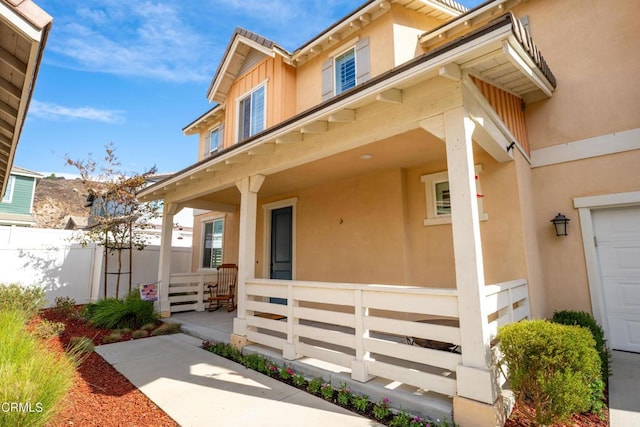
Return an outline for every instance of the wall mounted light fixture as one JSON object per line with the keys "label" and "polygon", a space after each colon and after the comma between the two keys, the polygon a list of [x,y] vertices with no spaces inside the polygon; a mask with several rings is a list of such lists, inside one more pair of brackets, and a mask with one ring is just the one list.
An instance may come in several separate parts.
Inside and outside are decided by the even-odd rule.
{"label": "wall mounted light fixture", "polygon": [[556,236],[568,236],[567,230],[567,226],[570,219],[564,215],[559,212],[551,221],[555,227]]}

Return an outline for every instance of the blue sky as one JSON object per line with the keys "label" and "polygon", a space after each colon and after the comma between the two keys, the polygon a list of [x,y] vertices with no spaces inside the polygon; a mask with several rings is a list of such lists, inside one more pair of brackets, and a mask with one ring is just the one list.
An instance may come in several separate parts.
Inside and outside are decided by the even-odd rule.
{"label": "blue sky", "polygon": [[[40,172],[73,173],[78,172],[65,164],[65,154],[74,159],[87,159],[90,152],[96,158],[103,157],[105,144],[113,142],[124,171],[139,172],[156,164],[159,172],[175,172],[197,161],[197,136],[185,137],[181,129],[212,107],[206,99],[206,91],[235,26],[241,26],[273,40],[291,51],[362,4],[364,0],[140,0],[136,1],[114,0],[71,1],[67,0],[35,0],[38,5],[53,16],[54,20],[29,112],[21,137],[14,165]],[[468,0],[460,2],[469,7],[479,4],[482,0]]]}

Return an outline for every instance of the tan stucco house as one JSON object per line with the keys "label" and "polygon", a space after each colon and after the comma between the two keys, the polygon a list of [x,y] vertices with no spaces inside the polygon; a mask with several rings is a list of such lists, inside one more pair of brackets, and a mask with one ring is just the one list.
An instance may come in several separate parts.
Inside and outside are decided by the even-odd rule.
{"label": "tan stucco house", "polygon": [[[289,360],[309,356],[350,368],[352,379],[364,382],[377,376],[413,386],[427,394],[453,400],[453,413],[460,426],[499,424],[502,411],[491,348],[498,326],[521,319],[547,317],[560,308],[590,311],[604,328],[611,348],[640,352],[640,112],[640,52],[636,46],[640,35],[640,3],[572,0],[491,0],[469,11],[452,0],[371,0],[292,52],[246,29],[235,30],[206,94],[214,107],[185,127],[185,135],[199,135],[199,162],[142,191],[143,200],[164,200],[159,309],[166,315],[181,309],[202,309],[202,282],[210,279],[219,263],[238,263],[237,312],[232,339],[238,347],[251,342],[273,347]],[[171,272],[169,259],[173,216],[185,207],[196,208],[192,272]],[[448,343],[462,350],[453,352],[410,345],[398,338],[406,336]],[[194,281],[200,299],[185,305],[185,296],[170,296],[187,288]],[[561,213],[569,219],[566,236],[556,232],[551,220]],[[257,312],[285,316],[286,321],[257,316]]]}

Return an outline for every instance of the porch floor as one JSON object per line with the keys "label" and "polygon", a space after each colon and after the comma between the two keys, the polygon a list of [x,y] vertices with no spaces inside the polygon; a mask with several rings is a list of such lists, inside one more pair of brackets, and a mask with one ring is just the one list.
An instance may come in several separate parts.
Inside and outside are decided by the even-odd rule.
{"label": "porch floor", "polygon": [[[364,384],[351,379],[351,369],[312,358],[306,357],[293,361],[283,359],[281,352],[263,345],[253,344],[243,348],[243,354],[256,353],[261,354],[278,364],[290,366],[296,371],[308,378],[321,377],[336,386],[342,383],[347,384],[355,393],[368,395],[371,401],[379,401],[386,397],[390,399],[393,407],[407,411],[414,414],[440,420],[452,417],[452,399],[435,393],[431,393],[411,386],[377,377]],[[164,321],[181,323],[183,332],[203,340],[211,340],[229,343],[231,334],[233,330],[233,319],[237,312],[230,312],[223,309],[213,312],[187,312],[175,313]]]}

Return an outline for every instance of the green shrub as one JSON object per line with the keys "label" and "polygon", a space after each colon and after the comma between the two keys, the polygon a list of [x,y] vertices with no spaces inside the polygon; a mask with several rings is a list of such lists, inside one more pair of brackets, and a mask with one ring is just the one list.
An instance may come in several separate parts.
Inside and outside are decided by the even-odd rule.
{"label": "green shrub", "polygon": [[589,329],[595,341],[595,348],[599,355],[601,363],[601,368],[602,380],[606,381],[611,374],[609,367],[609,360],[611,356],[610,352],[606,347],[606,343],[603,330],[589,313],[582,311],[563,310],[563,311],[555,311],[552,317],[552,322],[567,325],[575,325],[585,327]]}
{"label": "green shrub", "polygon": [[0,284],[0,311],[7,310],[19,310],[25,313],[25,321],[37,315],[39,311],[46,304],[45,292],[43,288],[35,286],[24,287],[17,284]]}
{"label": "green shrub", "polygon": [[154,310],[153,303],[149,301],[145,301],[141,300],[138,291],[131,291],[124,299],[111,298],[107,298],[86,306],[83,314],[88,321],[98,328],[114,329],[115,328],[127,328],[136,329],[148,323],[155,323],[159,317]]}
{"label": "green shrub", "polygon": [[387,417],[390,413],[390,407],[389,409],[390,400],[385,397],[380,401],[374,404],[372,411],[373,416],[378,420],[382,420]]}
{"label": "green shrub", "polygon": [[316,395],[319,394],[323,384],[324,384],[324,380],[320,377],[316,377],[318,378],[315,378],[310,381],[309,382],[307,386],[307,390],[311,393]]}
{"label": "green shrub", "polygon": [[179,323],[164,323],[151,332],[151,336],[166,335],[170,334],[179,333],[181,330],[181,324]]}
{"label": "green shrub", "polygon": [[292,379],[294,385],[299,388],[304,388],[306,385],[306,381],[303,375],[299,374],[295,374]]}
{"label": "green shrub", "polygon": [[332,386],[331,383],[324,383],[321,387],[320,392],[321,396],[326,400],[331,401],[333,400],[334,391]]}
{"label": "green shrub", "polygon": [[338,388],[337,391],[337,402],[341,405],[345,406],[350,405],[353,394],[351,390],[347,385],[346,383],[340,383]]}
{"label": "green shrub", "polygon": [[2,309],[0,313],[0,376],[2,384],[0,388],[0,401],[22,406],[22,410],[0,411],[0,426],[41,426],[46,424],[62,406],[62,402],[73,381],[77,361],[48,349],[37,338],[27,331],[24,325],[27,316],[23,311]]}
{"label": "green shrub", "polygon": [[365,413],[370,403],[369,398],[369,396],[362,394],[356,394],[352,396],[352,401],[354,408],[359,411]]}
{"label": "green shrub", "polygon": [[534,320],[509,324],[500,329],[498,336],[503,357],[502,361],[506,366],[512,387],[519,402],[530,401],[536,413],[530,413],[524,409],[524,414],[537,425],[548,425],[565,420],[573,413],[585,412],[597,407],[602,398],[603,383],[600,378],[600,362],[591,333],[583,328],[557,324],[542,320]]}
{"label": "green shrub", "polygon": [[47,320],[43,320],[34,326],[33,333],[36,337],[44,339],[49,339],[59,335],[63,333],[65,329],[65,324],[60,322],[54,322]]}
{"label": "green shrub", "polygon": [[55,297],[55,304],[53,308],[56,312],[61,314],[70,319],[75,319],[79,317],[78,311],[76,307],[76,302],[73,298],[67,297]]}
{"label": "green shrub", "polygon": [[401,410],[395,415],[389,424],[389,426],[394,427],[410,427],[413,421],[415,424],[415,418],[413,417],[405,411]]}
{"label": "green shrub", "polygon": [[244,356],[242,364],[249,369],[251,369],[261,373],[266,373],[266,359],[258,354],[252,353]]}

